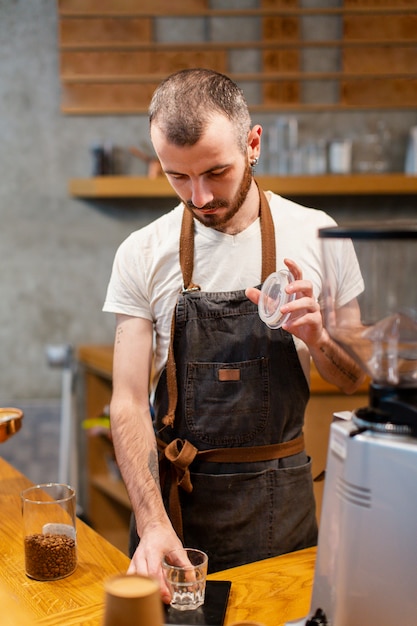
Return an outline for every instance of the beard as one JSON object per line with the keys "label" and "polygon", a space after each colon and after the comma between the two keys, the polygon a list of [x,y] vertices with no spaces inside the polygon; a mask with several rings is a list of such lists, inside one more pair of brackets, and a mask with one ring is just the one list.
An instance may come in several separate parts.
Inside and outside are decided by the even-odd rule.
{"label": "beard", "polygon": [[[186,207],[193,213],[193,216],[205,226],[221,231],[229,224],[232,219],[238,212],[246,199],[251,186],[253,177],[250,165],[246,163],[245,169],[238,189],[235,195],[231,201],[224,199],[220,199],[214,200],[203,207],[198,208],[194,206],[191,200],[185,202]],[[220,215],[214,214],[202,214],[198,210],[207,210],[221,208],[227,207],[227,210]]]}

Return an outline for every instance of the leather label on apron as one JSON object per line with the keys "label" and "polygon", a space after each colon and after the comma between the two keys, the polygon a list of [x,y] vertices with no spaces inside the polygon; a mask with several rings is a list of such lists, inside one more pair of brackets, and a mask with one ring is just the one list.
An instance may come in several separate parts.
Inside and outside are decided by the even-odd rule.
{"label": "leather label on apron", "polygon": [[220,382],[227,381],[240,381],[241,376],[240,375],[240,369],[223,368],[218,370],[218,379]]}

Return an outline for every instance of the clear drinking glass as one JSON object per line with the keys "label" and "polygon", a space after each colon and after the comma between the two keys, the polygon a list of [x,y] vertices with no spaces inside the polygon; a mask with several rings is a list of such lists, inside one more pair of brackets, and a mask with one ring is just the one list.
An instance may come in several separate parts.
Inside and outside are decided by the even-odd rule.
{"label": "clear drinking glass", "polygon": [[204,604],[208,558],[206,553],[196,549],[184,548],[170,552],[162,558],[162,567],[166,583],[171,593],[171,606],[175,609],[183,611],[196,609]]}

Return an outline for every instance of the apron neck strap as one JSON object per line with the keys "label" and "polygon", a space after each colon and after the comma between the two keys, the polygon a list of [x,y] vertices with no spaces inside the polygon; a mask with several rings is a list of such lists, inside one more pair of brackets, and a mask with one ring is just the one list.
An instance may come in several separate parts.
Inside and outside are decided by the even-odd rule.
{"label": "apron neck strap", "polygon": [[255,181],[259,190],[260,200],[260,224],[261,232],[262,254],[262,271],[261,282],[263,283],[270,274],[276,271],[276,253],[275,230],[273,221],[268,201],[264,192],[259,187],[257,182]]}
{"label": "apron neck strap", "polygon": [[[260,219],[262,250],[262,283],[268,275],[276,270],[275,231],[269,205],[265,195],[256,182],[259,191],[260,201]],[[191,211],[184,207],[180,238],[180,264],[183,276],[183,291],[190,291],[200,289],[192,281],[194,258],[194,220]],[[176,374],[176,368],[173,345],[174,341],[176,310],[174,309],[171,325],[170,341],[166,369],[167,376],[168,406],[167,413],[162,420],[163,428],[174,425],[178,394]]]}
{"label": "apron neck strap", "polygon": [[[260,198],[260,206],[259,210],[261,234],[262,252],[262,271],[261,282],[263,283],[269,274],[276,271],[276,260],[275,231],[271,213],[268,201],[263,191],[259,187],[255,179]],[[183,287],[185,291],[199,288],[192,282],[192,278],[194,262],[194,219],[191,211],[184,207],[180,238],[180,262],[183,278]]]}

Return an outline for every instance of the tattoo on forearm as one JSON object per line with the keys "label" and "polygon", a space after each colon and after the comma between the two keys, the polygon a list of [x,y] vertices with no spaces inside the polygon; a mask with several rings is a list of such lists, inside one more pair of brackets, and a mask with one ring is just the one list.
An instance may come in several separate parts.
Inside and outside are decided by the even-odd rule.
{"label": "tattoo on forearm", "polygon": [[[342,360],[337,358],[337,353],[329,353],[323,345],[320,350],[338,371],[351,381],[351,382],[355,383],[359,380],[359,375],[354,371],[352,369],[348,369],[341,361]],[[352,360],[352,366],[355,366],[354,362]]]}
{"label": "tattoo on forearm", "polygon": [[121,336],[123,332],[123,330],[121,326],[120,325],[117,329],[116,334],[116,343],[120,343]]}
{"label": "tattoo on forearm", "polygon": [[159,472],[158,459],[157,450],[156,448],[150,452],[148,460],[148,466],[150,473],[154,480],[157,485],[159,486]]}

